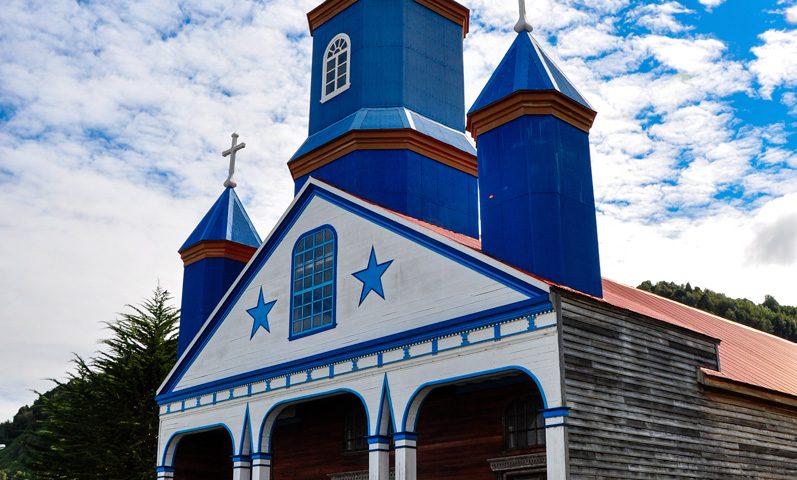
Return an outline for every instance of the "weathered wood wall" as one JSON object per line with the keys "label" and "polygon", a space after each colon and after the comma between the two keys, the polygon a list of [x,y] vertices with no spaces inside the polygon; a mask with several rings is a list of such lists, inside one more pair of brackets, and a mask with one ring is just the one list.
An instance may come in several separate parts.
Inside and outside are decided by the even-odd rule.
{"label": "weathered wood wall", "polygon": [[690,478],[727,480],[744,478],[797,479],[797,411],[734,396],[704,391],[697,379],[697,367],[718,368],[714,342],[705,337],[567,293],[562,300],[565,389],[567,403],[571,406],[568,433],[571,478],[658,479]]}

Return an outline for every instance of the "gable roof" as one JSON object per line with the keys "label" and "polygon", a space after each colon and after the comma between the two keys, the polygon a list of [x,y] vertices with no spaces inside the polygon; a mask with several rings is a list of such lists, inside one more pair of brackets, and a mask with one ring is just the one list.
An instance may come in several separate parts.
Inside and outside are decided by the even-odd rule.
{"label": "gable roof", "polygon": [[261,240],[259,236],[234,189],[228,187],[222,193],[178,251],[182,251],[202,241],[211,241],[226,240],[254,247],[260,246]]}
{"label": "gable roof", "polygon": [[[559,284],[540,278],[549,285],[592,298],[598,301],[705,335],[719,341],[719,356],[720,372],[702,368],[703,373],[709,376],[733,381],[797,397],[797,344],[787,340],[659,296],[606,278],[602,278],[603,298],[593,297]],[[482,250],[479,239],[465,236],[419,220],[406,217],[412,222],[475,250]]]}
{"label": "gable roof", "polygon": [[587,108],[592,109],[590,105],[544,51],[530,32],[522,31],[518,35],[470,110],[469,114],[481,109],[506,97],[516,92],[525,91],[557,91]]}
{"label": "gable roof", "polygon": [[158,390],[158,401],[170,399],[182,376],[235,304],[253,277],[285,236],[313,198],[317,196],[329,201],[346,210],[369,220],[449,259],[453,260],[530,298],[529,302],[542,302],[550,308],[548,297],[549,287],[546,283],[523,272],[511,268],[452,238],[442,230],[438,232],[428,228],[423,228],[415,220],[362,200],[316,179],[310,177],[279,221],[200,329]]}
{"label": "gable roof", "polygon": [[720,371],[703,370],[706,374],[792,395],[797,397],[797,344],[781,338],[644,291],[603,278],[604,301],[612,305],[639,313],[719,339]]}

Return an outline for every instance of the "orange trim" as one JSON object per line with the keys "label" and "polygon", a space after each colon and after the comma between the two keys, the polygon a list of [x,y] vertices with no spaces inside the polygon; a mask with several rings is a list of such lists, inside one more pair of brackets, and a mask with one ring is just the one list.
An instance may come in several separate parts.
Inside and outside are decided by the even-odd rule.
{"label": "orange trim", "polygon": [[463,34],[463,38],[466,37],[469,32],[469,9],[452,0],[416,0],[416,2],[424,6],[457,24],[462,26]]}
{"label": "orange trim", "polygon": [[410,150],[476,177],[478,173],[476,157],[457,148],[411,129],[380,129],[378,130],[354,130],[288,163],[289,168],[294,179],[301,177],[354,151],[361,150]]}
{"label": "orange trim", "polygon": [[476,139],[480,135],[520,117],[528,115],[552,115],[579,129],[588,133],[593,123],[597,113],[557,91],[545,91],[541,92],[521,91],[513,94],[497,102],[468,115],[467,128]]}
{"label": "orange trim", "polygon": [[317,28],[356,2],[358,0],[327,0],[307,14],[310,32],[312,36]]}
{"label": "orange trim", "polygon": [[207,258],[224,258],[245,263],[249,261],[257,249],[253,247],[225,240],[219,241],[202,241],[184,250],[179,252],[183,261],[185,266]]}
{"label": "orange trim", "polygon": [[[416,2],[461,26],[463,31],[463,39],[469,31],[469,9],[452,0],[416,0]],[[329,20],[356,2],[358,0],[327,0],[307,14],[308,22],[311,35],[313,35],[315,30]]]}

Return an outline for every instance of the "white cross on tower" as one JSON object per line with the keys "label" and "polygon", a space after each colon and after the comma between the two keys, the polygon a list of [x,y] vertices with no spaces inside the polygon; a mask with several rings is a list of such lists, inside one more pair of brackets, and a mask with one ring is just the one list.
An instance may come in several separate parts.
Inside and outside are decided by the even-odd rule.
{"label": "white cross on tower", "polygon": [[221,153],[223,157],[230,156],[230,161],[228,177],[224,183],[224,187],[231,188],[235,188],[237,185],[233,178],[235,168],[235,164],[236,152],[246,147],[246,143],[237,144],[237,140],[239,136],[237,133],[232,133],[232,139],[231,148]]}
{"label": "white cross on tower", "polygon": [[525,0],[519,0],[519,19],[514,28],[515,31],[519,33],[526,31],[527,32],[532,32],[533,28],[527,19],[526,14],[526,9]]}

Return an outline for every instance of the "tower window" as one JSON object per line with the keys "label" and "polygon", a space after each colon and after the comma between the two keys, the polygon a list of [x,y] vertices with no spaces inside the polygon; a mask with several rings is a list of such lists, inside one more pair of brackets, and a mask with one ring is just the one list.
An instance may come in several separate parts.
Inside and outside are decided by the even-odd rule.
{"label": "tower window", "polygon": [[331,40],[326,49],[324,56],[324,71],[321,100],[322,103],[327,101],[348,89],[350,86],[350,38],[345,34],[339,34]]}
{"label": "tower window", "polygon": [[542,408],[541,402],[537,401],[532,398],[523,398],[512,401],[508,406],[505,412],[504,422],[505,426],[505,446],[506,450],[522,449],[545,445],[545,432],[543,416],[541,412]]}
{"label": "tower window", "polygon": [[336,260],[336,234],[330,226],[323,226],[302,235],[295,244],[293,254],[291,329],[290,334],[291,339],[334,327],[335,264]]}

